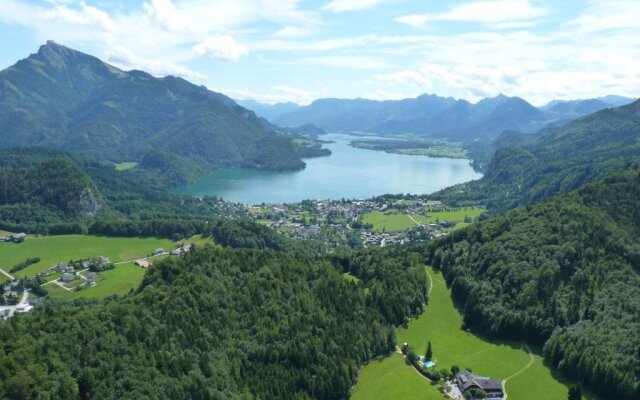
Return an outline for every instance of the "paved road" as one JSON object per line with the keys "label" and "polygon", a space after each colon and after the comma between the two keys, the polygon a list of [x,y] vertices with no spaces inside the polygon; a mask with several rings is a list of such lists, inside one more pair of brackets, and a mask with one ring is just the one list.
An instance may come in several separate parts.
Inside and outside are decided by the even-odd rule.
{"label": "paved road", "polygon": [[12,317],[14,315],[16,308],[17,310],[18,305],[22,305],[28,303],[28,291],[24,289],[23,294],[21,301],[18,304],[14,305],[6,306],[0,306],[0,314],[4,315],[5,311],[9,309],[9,313],[8,317]]}

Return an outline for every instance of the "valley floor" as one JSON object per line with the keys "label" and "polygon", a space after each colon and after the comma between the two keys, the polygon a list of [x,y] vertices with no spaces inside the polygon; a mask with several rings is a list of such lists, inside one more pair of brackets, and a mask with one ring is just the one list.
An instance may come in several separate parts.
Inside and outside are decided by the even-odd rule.
{"label": "valley floor", "polygon": [[[505,380],[506,390],[509,399],[526,400],[561,400],[566,399],[568,387],[552,370],[545,365],[541,353],[534,349],[531,354],[523,343],[490,341],[461,329],[462,317],[454,305],[450,293],[441,274],[429,268],[428,273],[431,283],[429,302],[424,313],[418,318],[410,322],[407,329],[400,328],[397,332],[398,346],[408,342],[419,354],[424,354],[427,342],[431,342],[438,371],[443,368],[448,370],[454,365],[472,369],[475,374]],[[445,397],[438,391],[438,385],[432,385],[412,368],[405,363],[402,356],[395,353],[388,357],[373,361],[361,369],[358,383],[353,391],[353,399],[366,399],[381,400],[393,398],[403,398],[440,399]],[[598,399],[587,394],[586,399]]]}

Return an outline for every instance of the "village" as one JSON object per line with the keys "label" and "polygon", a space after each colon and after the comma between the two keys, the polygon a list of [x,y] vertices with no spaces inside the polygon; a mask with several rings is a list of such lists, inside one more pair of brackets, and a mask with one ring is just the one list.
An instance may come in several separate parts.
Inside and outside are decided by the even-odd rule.
{"label": "village", "polygon": [[[429,240],[445,236],[458,223],[468,222],[471,217],[458,221],[452,221],[444,218],[432,221],[426,218],[430,215],[445,213],[448,209],[442,202],[413,199],[374,198],[367,200],[306,200],[299,203],[285,204],[263,204],[249,207],[248,211],[258,222],[270,227],[288,237],[303,240],[318,240],[331,247],[348,246],[352,248],[367,247],[383,247],[389,245]],[[474,217],[475,210],[468,213]]]}

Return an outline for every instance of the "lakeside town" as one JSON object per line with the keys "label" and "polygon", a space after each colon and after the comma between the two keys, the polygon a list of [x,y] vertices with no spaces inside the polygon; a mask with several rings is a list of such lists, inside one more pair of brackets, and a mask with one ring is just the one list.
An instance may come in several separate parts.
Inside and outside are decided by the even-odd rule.
{"label": "lakeside town", "polygon": [[369,247],[382,247],[389,245],[429,240],[445,236],[454,228],[468,224],[484,212],[484,208],[451,209],[441,202],[429,200],[380,197],[366,200],[306,200],[299,203],[283,204],[265,204],[249,207],[248,211],[257,221],[276,230],[287,237],[302,240],[319,240],[329,247],[347,246],[352,248]]}

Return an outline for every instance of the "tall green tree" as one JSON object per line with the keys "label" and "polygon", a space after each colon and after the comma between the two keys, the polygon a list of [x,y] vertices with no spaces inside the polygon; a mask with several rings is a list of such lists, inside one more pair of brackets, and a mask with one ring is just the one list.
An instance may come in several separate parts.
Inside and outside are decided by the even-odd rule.
{"label": "tall green tree", "polygon": [[581,387],[579,384],[575,384],[570,386],[568,393],[568,400],[581,400],[582,398],[582,392]]}

